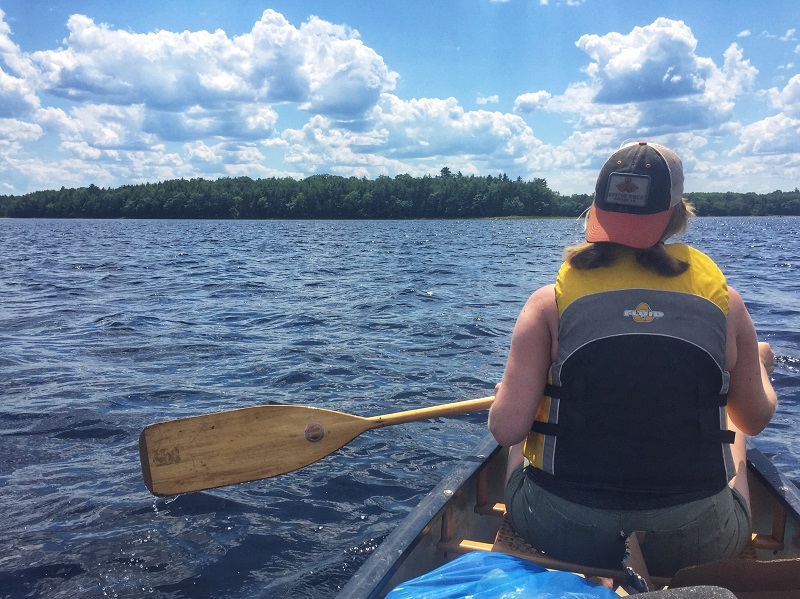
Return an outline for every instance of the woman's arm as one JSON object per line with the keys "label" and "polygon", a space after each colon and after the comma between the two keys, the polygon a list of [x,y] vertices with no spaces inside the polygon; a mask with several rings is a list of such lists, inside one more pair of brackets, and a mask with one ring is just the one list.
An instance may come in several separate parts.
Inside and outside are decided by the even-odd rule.
{"label": "woman's arm", "polygon": [[534,292],[528,300],[518,318],[512,337],[511,346],[502,382],[496,388],[496,397],[489,414],[489,427],[496,440],[503,446],[510,446],[523,441],[530,430],[546,383],[548,370],[555,358],[558,323],[558,311],[555,300],[554,285],[548,285]]}
{"label": "woman's arm", "polygon": [[752,436],[761,432],[768,424],[777,409],[777,397],[769,378],[774,366],[774,355],[768,343],[758,343],[755,327],[740,295],[734,289],[729,288],[728,334],[726,357],[726,367],[730,373],[730,383],[728,397],[728,413],[733,423],[747,435]]}

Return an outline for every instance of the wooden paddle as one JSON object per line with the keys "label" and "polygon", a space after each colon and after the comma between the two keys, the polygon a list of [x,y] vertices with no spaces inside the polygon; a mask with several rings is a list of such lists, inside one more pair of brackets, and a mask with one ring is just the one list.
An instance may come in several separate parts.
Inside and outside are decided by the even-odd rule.
{"label": "wooden paddle", "polygon": [[378,416],[362,417],[325,409],[288,405],[265,405],[232,410],[151,424],[142,430],[139,440],[140,457],[144,482],[154,495],[174,495],[272,477],[307,466],[337,450],[365,431],[376,428],[487,409],[492,405],[493,396]]}

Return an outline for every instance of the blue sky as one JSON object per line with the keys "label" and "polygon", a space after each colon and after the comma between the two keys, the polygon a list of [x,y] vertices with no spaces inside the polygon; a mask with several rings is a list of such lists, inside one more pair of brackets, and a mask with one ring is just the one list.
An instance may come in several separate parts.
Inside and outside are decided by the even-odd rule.
{"label": "blue sky", "polygon": [[444,167],[467,174],[546,179],[551,188],[564,194],[592,192],[597,171],[606,157],[624,141],[647,138],[672,147],[684,159],[687,191],[790,191],[800,186],[800,22],[796,0],[707,2],[700,0],[654,3],[600,0],[301,0],[220,2],[216,0],[64,1],[0,0],[0,195],[92,184],[108,187],[178,178],[304,176],[319,173],[364,177],[436,174]]}

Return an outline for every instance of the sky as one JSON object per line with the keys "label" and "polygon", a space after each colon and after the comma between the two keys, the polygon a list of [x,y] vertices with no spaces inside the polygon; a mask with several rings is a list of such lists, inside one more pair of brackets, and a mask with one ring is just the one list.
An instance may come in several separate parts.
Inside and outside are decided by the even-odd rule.
{"label": "sky", "polygon": [[786,192],[800,187],[800,18],[796,0],[706,2],[702,0],[651,2],[620,0],[241,0],[140,0],[131,3],[108,0],[0,0],[0,195],[93,185],[106,188],[173,179],[236,177],[302,177],[321,173],[358,177],[438,175],[444,166],[463,175],[544,178],[551,189],[563,194],[592,193],[597,173],[608,156],[624,142],[648,139],[672,147],[685,163],[686,191]]}

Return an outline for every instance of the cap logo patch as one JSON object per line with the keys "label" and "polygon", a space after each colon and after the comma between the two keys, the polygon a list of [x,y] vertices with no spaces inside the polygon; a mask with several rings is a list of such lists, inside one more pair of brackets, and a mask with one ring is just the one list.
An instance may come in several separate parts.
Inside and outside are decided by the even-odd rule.
{"label": "cap logo patch", "polygon": [[611,204],[641,207],[646,206],[651,180],[649,176],[623,173],[610,173],[605,202]]}
{"label": "cap logo patch", "polygon": [[621,183],[616,186],[618,191],[623,192],[621,193],[631,194],[637,191],[639,187],[633,183],[631,179],[628,177]]}

